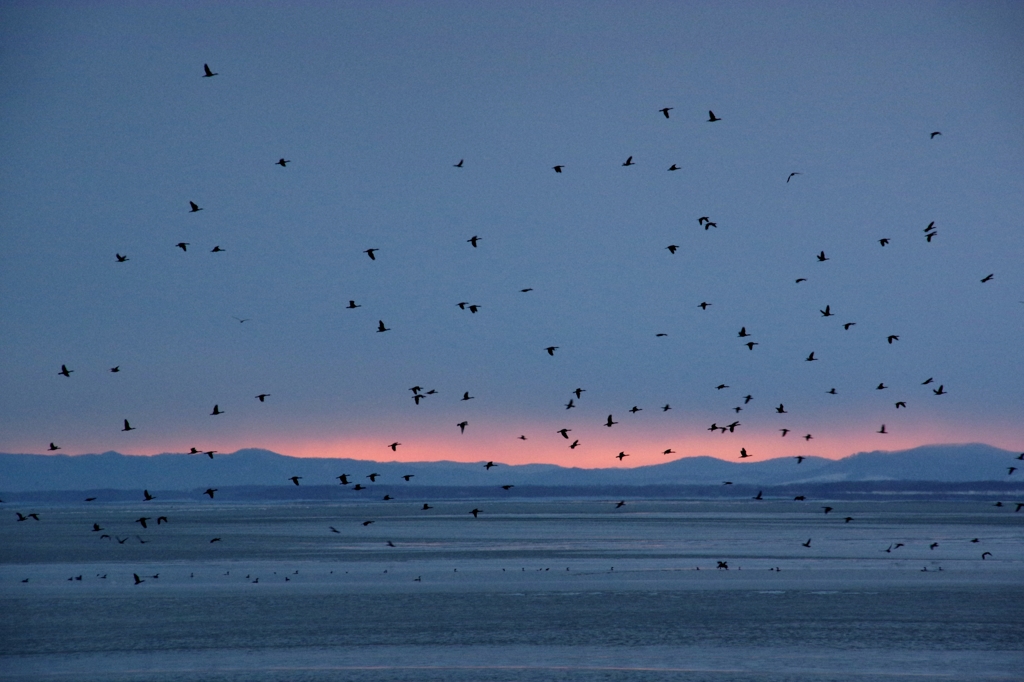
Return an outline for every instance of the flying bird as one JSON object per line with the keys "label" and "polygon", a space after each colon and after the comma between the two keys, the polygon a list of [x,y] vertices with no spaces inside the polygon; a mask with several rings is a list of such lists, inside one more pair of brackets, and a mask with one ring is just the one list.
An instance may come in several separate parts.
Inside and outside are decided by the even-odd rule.
{"label": "flying bird", "polygon": [[779,429],[782,433],[782,437],[785,437],[788,433],[790,430],[786,428],[781,428],[783,429]]}
{"label": "flying bird", "polygon": [[745,448],[741,448],[740,454],[740,458],[746,458],[752,456],[747,453],[747,452]]}
{"label": "flying bird", "polygon": [[891,345],[894,341],[898,341],[900,336],[896,335],[889,335],[887,338],[888,343]]}
{"label": "flying bird", "polygon": [[377,330],[376,330],[378,333],[385,332],[390,330],[390,328],[386,328],[385,325],[382,320],[379,320],[379,325]]}
{"label": "flying bird", "polygon": [[633,165],[635,165],[633,161],[632,162],[633,157],[629,156],[626,161],[622,164],[622,166],[627,167]]}
{"label": "flying bird", "polygon": [[126,255],[122,255],[118,253],[115,253],[116,260],[118,263],[122,263],[128,261],[129,259]]}
{"label": "flying bird", "polygon": [[936,136],[940,136],[943,134],[939,131],[935,131],[930,133],[930,139],[934,139]]}
{"label": "flying bird", "polygon": [[666,119],[670,118],[669,113],[667,113],[675,108],[672,107],[666,107],[659,110],[663,114]]}
{"label": "flying bird", "polygon": [[777,413],[781,414],[785,414],[787,413],[785,409],[784,408],[784,404],[779,403],[781,404],[776,408]]}
{"label": "flying bird", "polygon": [[637,406],[633,406],[628,412],[635,414],[640,411],[644,408],[640,408]]}
{"label": "flying bird", "polygon": [[199,207],[195,202],[191,201],[189,201],[190,207],[190,212],[194,213],[200,211],[205,209]]}
{"label": "flying bird", "polygon": [[482,511],[477,508],[475,508],[468,513],[470,513],[475,517],[473,518],[478,518],[478,514]]}
{"label": "flying bird", "polygon": [[50,442],[48,449],[50,451],[55,451],[61,449],[61,447],[56,445],[52,442]]}
{"label": "flying bird", "polygon": [[824,262],[831,259],[826,256],[824,251],[822,251],[817,255],[817,260],[820,262]]}
{"label": "flying bird", "polygon": [[497,464],[492,461],[488,461],[484,466],[485,469],[488,470],[493,467],[499,466]]}
{"label": "flying bird", "polygon": [[175,244],[176,247],[180,248],[184,251],[182,252],[187,252],[187,246],[191,244],[190,243],[182,242]]}
{"label": "flying bird", "polygon": [[224,412],[219,409],[219,405],[215,404],[213,411],[209,414],[212,416],[223,414]]}
{"label": "flying bird", "polygon": [[468,424],[468,421],[463,421],[457,424],[457,425],[460,429],[460,433],[464,433],[465,428]]}
{"label": "flying bird", "polygon": [[151,495],[147,488],[146,490],[142,491],[144,492],[144,499],[145,501],[149,501],[155,499],[155,497]]}
{"label": "flying bird", "polygon": [[944,395],[948,393],[944,391],[944,385],[939,384],[941,386],[937,389],[933,389],[933,393],[936,395]]}
{"label": "flying bird", "polygon": [[849,330],[851,327],[856,325],[856,323],[854,322],[847,322],[849,323],[844,323],[843,326],[844,330]]}
{"label": "flying bird", "polygon": [[826,309],[818,311],[822,314],[823,317],[827,317],[832,316],[835,314],[830,312],[830,305],[826,305]]}
{"label": "flying bird", "polygon": [[262,393],[254,397],[260,401],[261,402],[265,402],[265,398],[270,396],[272,394],[268,394]]}
{"label": "flying bird", "polygon": [[617,422],[613,421],[612,416],[613,415],[609,414],[606,423],[604,424],[606,427],[610,427],[619,422]]}
{"label": "flying bird", "polygon": [[890,239],[886,238],[883,238],[878,240],[881,246],[883,247],[890,243]]}
{"label": "flying bird", "polygon": [[219,489],[215,489],[209,488],[202,494],[208,495],[210,499],[214,499],[214,495],[217,490]]}
{"label": "flying bird", "polygon": [[814,357],[814,353],[813,350],[805,360],[808,361],[815,361],[818,359]]}
{"label": "flying bird", "polygon": [[905,408],[906,408],[906,402],[904,401],[899,401],[895,403],[895,405],[896,409]]}
{"label": "flying bird", "polygon": [[136,427],[131,427],[127,419],[125,419],[124,422],[124,427],[121,431],[126,432],[132,430],[136,430]]}
{"label": "flying bird", "polygon": [[452,165],[454,166],[452,167],[461,168],[463,167],[464,159],[459,159],[461,160],[457,163]]}
{"label": "flying bird", "polygon": [[110,368],[109,372],[110,371],[112,373],[119,373],[120,371],[120,367],[118,366],[117,366]]}
{"label": "flying bird", "polygon": [[666,247],[665,248],[670,251],[670,254],[675,254],[679,247],[680,246],[676,245],[673,244]]}
{"label": "flying bird", "polygon": [[568,432],[572,431],[572,429],[564,428],[557,431],[555,432],[560,434],[564,437],[562,438],[568,439]]}
{"label": "flying bird", "polygon": [[206,78],[215,76],[220,74],[212,71],[208,65],[204,63],[204,73],[203,77]]}
{"label": "flying bird", "polygon": [[885,424],[882,424],[880,429],[879,429],[877,433],[884,434],[886,434],[887,433]]}
{"label": "flying bird", "polygon": [[70,377],[70,373],[74,372],[74,370],[70,370],[65,366],[67,365],[62,364],[61,367],[61,371],[57,373],[65,377]]}
{"label": "flying bird", "polygon": [[553,170],[557,173],[562,173],[562,169],[564,168],[564,165],[557,165],[553,167]]}
{"label": "flying bird", "polygon": [[811,547],[811,538],[809,538],[805,543],[801,543],[802,545],[803,546],[809,548]]}
{"label": "flying bird", "polygon": [[577,399],[581,399],[581,393],[586,391],[587,390],[581,388],[577,388],[572,392],[575,393]]}
{"label": "flying bird", "polygon": [[138,523],[140,523],[143,528],[148,528],[147,523],[147,521],[152,517],[141,517],[135,521]]}
{"label": "flying bird", "polygon": [[[133,573],[134,583],[136,585],[138,585],[144,582],[146,581],[140,577],[137,573]],[[215,74],[210,74],[213,75],[217,75]]]}
{"label": "flying bird", "polygon": [[477,244],[481,237],[474,235],[473,237],[467,240],[467,242],[472,244],[471,245],[475,248],[477,248]]}
{"label": "flying bird", "polygon": [[287,480],[291,480],[294,484],[294,485],[299,486],[299,480],[303,477],[299,476],[292,476],[287,479]]}
{"label": "flying bird", "polygon": [[571,450],[573,450],[577,447],[579,446],[579,440],[575,439],[569,446]]}
{"label": "flying bird", "polygon": [[355,309],[363,306],[356,304],[354,300],[350,300],[348,306],[346,306],[346,309]]}
{"label": "flying bird", "polygon": [[372,248],[362,251],[367,254],[371,260],[376,260],[374,253],[380,250],[381,249],[375,248]]}
{"label": "flying bird", "polygon": [[619,454],[615,456],[620,462],[626,457],[630,456],[629,454],[625,453],[623,453],[625,452],[621,450]]}
{"label": "flying bird", "polygon": [[671,171],[676,171],[681,169],[675,164],[671,164],[673,165],[668,169],[666,170]]}
{"label": "flying bird", "polygon": [[994,274],[990,274],[980,280],[982,283],[986,283],[994,278]]}
{"label": "flying bird", "polygon": [[801,172],[791,172],[787,178],[787,183],[791,182],[790,181],[794,176],[802,174]]}
{"label": "flying bird", "polygon": [[569,402],[565,404],[565,408],[568,410],[576,407],[575,403],[573,398],[570,398]]}
{"label": "flying bird", "polygon": [[217,253],[226,251],[227,250],[222,248],[218,245],[217,245],[210,251],[213,253]]}
{"label": "flying bird", "polygon": [[546,352],[551,356],[555,355],[554,354],[554,351],[558,349],[560,347],[555,346],[552,346],[545,348]]}
{"label": "flying bird", "polygon": [[467,401],[475,398],[472,396],[470,396],[468,392],[464,392],[464,396],[460,399],[463,401]]}
{"label": "flying bird", "polygon": [[763,500],[763,491],[759,490],[759,491],[756,496],[755,496],[751,499],[758,500]]}
{"label": "flying bird", "polygon": [[714,122],[722,120],[721,118],[715,116],[714,112],[709,110],[709,118],[707,122]]}

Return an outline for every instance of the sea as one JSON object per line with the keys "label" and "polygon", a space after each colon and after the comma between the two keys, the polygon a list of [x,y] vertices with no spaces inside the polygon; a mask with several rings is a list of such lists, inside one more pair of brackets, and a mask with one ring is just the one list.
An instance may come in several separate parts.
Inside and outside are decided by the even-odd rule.
{"label": "sea", "polygon": [[0,680],[205,681],[555,681],[1024,680],[1024,513],[978,501],[894,500],[694,500],[520,499],[396,500],[360,503],[173,501],[0,505]]}

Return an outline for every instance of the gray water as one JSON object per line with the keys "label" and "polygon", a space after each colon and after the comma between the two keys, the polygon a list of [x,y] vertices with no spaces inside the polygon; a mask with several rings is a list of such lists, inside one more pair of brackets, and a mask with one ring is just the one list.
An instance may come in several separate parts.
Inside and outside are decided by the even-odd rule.
{"label": "gray water", "polygon": [[[1024,679],[1024,515],[973,503],[897,502],[842,502],[826,516],[818,504],[633,501],[621,509],[595,501],[441,502],[425,513],[408,504],[205,505],[152,503],[39,507],[40,521],[0,520],[0,680],[706,680]],[[133,519],[166,515],[169,523],[143,530]],[[475,505],[485,510],[477,520],[467,513]]]}

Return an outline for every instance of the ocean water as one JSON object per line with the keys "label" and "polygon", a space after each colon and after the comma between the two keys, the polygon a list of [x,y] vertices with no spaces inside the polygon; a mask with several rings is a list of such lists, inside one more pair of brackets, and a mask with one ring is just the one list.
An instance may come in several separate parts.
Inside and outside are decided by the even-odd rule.
{"label": "ocean water", "polygon": [[[424,512],[418,502],[339,504],[162,504],[158,500],[135,504],[79,504],[3,511],[0,524],[0,680],[715,680],[1024,679],[1024,514],[971,502],[729,502],[631,501],[619,510],[610,501],[440,501]],[[39,512],[40,520],[17,522],[14,511]],[[151,517],[147,530],[133,520]]]}

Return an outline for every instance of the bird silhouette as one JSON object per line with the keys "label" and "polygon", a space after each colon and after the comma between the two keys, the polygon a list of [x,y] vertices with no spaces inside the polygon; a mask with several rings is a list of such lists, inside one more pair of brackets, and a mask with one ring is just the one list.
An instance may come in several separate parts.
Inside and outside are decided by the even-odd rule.
{"label": "bird silhouette", "polygon": [[382,320],[379,320],[379,325],[377,330],[375,330],[379,333],[385,332],[390,330],[391,329],[386,327]]}
{"label": "bird silhouette", "polygon": [[759,490],[757,494],[751,499],[758,500],[763,500],[763,491]]}
{"label": "bird silhouette", "polygon": [[791,430],[787,428],[781,428],[783,429],[779,429],[782,433],[782,437],[785,437],[788,433]]}
{"label": "bird silhouette", "polygon": [[226,251],[227,250],[222,248],[218,245],[211,250],[212,253],[217,253]]}
{"label": "bird silhouette", "polygon": [[675,451],[670,448],[668,449],[667,449],[662,453],[663,455],[676,454]]}
{"label": "bird silhouette", "polygon": [[676,171],[681,169],[675,164],[672,164],[668,171]]}
{"label": "bird silhouette", "polygon": [[557,173],[562,173],[562,169],[564,168],[564,165],[555,165],[557,166],[553,166],[553,170]]}
{"label": "bird silhouette", "polygon": [[806,434],[803,438],[806,440],[804,441],[808,441],[814,438],[813,437],[811,434],[810,434]]}
{"label": "bird silhouette", "polygon": [[679,247],[678,245],[673,245],[666,246],[665,248],[670,251],[671,254],[675,254]]}
{"label": "bird silhouette", "polygon": [[579,441],[580,440],[576,439],[569,445],[570,449],[574,449],[579,446]]}
{"label": "bird silhouette", "polygon": [[794,176],[802,174],[801,172],[791,172],[787,178],[787,185]]}
{"label": "bird silhouette", "polygon": [[670,118],[669,113],[667,113],[675,108],[672,107],[666,107],[659,110],[663,114],[666,119]]}
{"label": "bird silhouette", "polygon": [[468,392],[464,392],[464,396],[460,399],[463,401],[467,401],[475,398],[472,396],[470,396]]}
{"label": "bird silhouette", "polygon": [[268,394],[262,393],[254,397],[260,401],[261,402],[265,402],[265,398],[270,396],[272,394]]}
{"label": "bird silhouette", "polygon": [[633,406],[628,412],[635,414],[640,411],[643,409],[636,406]]}
{"label": "bird silhouette", "polygon": [[624,458],[630,456],[629,454],[625,453],[623,452],[625,451],[621,451],[615,457],[621,462]]}
{"label": "bird silhouette", "polygon": [[515,486],[511,484],[507,484],[501,486],[502,489],[507,491],[514,487]]}
{"label": "bird silhouette", "polygon": [[824,262],[831,259],[826,256],[824,251],[822,251],[817,255],[817,260],[820,262]]}
{"label": "bird silhouette", "polygon": [[126,255],[122,255],[119,253],[115,253],[116,260],[118,263],[122,263],[128,261],[129,259]]}
{"label": "bird silhouette", "polygon": [[805,360],[808,361],[815,361],[818,359],[814,357],[814,353],[813,350]]}
{"label": "bird silhouette", "polygon": [[363,306],[356,304],[354,300],[350,300],[348,306],[346,306],[346,309],[355,309]]}
{"label": "bird silhouette", "polygon": [[293,476],[286,479],[292,481],[294,485],[299,486],[299,480],[303,477],[299,476]]}
{"label": "bird silhouette", "polygon": [[887,338],[888,344],[892,345],[891,344],[895,341],[898,341],[900,336],[896,335],[889,335]]}
{"label": "bird silhouette", "polygon": [[339,479],[341,485],[349,485],[350,481],[348,477],[348,474],[340,474],[342,475],[335,477]]}
{"label": "bird silhouette", "polygon": [[214,499],[214,495],[217,491],[218,489],[209,488],[202,494],[208,495],[210,499]]}
{"label": "bird silhouette", "polygon": [[882,424],[880,429],[879,429],[877,433],[884,434],[886,434],[887,433],[885,424]]}
{"label": "bird silhouette", "polygon": [[827,514],[831,512],[834,508],[830,506],[825,506],[821,508],[824,510],[824,514]]}
{"label": "bird silhouette", "polygon": [[730,386],[723,384],[719,384],[721,385],[716,386],[716,390],[722,390],[730,387]]}
{"label": "bird silhouette", "polygon": [[534,288],[528,288],[530,287],[519,290],[522,293],[526,293],[534,290],[532,289]]}
{"label": "bird silhouette", "polygon": [[992,553],[987,551],[981,555],[982,560],[985,560],[986,556],[992,556]]}
{"label": "bird silhouette", "polygon": [[714,112],[709,110],[709,117],[708,122],[714,122],[722,120],[721,118],[715,116]]}
{"label": "bird silhouette", "polygon": [[475,508],[468,513],[473,514],[474,518],[478,518],[478,514],[482,511],[477,508]]}
{"label": "bird silhouette", "polygon": [[480,239],[482,239],[481,237],[474,235],[473,237],[467,240],[467,242],[472,244],[471,245],[475,248],[477,248],[477,244]]}
{"label": "bird silhouette", "polygon": [[775,408],[777,413],[781,414],[785,414],[787,413],[785,409],[784,410],[784,405],[780,403],[780,405],[776,408]]}
{"label": "bird silhouette", "polygon": [[696,306],[702,308],[702,310],[706,310],[708,306],[712,305],[713,304],[707,302],[703,302]]}
{"label": "bird silhouette", "polygon": [[465,429],[465,428],[468,424],[468,421],[463,421],[457,424],[457,425],[460,429],[460,433],[464,433]]}
{"label": "bird silhouette", "polygon": [[832,316],[835,314],[830,311],[830,306],[826,305],[826,309],[818,311],[821,313],[823,317],[827,317]]}
{"label": "bird silhouette", "polygon": [[986,283],[994,278],[994,274],[990,274],[980,280],[982,283]]}
{"label": "bird silhouette", "polygon": [[151,517],[141,517],[135,521],[138,523],[140,523],[143,528],[148,528],[147,521],[151,519]]}
{"label": "bird silhouette", "polygon": [[157,519],[157,524],[158,526],[162,524],[163,523],[169,523],[168,517],[164,516],[159,516]]}
{"label": "bird silhouette", "polygon": [[292,161],[282,158],[280,158],[276,163],[275,161],[275,165],[279,165],[283,167],[286,167],[287,163],[289,163]]}
{"label": "bird silhouette", "polygon": [[936,395],[944,395],[948,393],[944,391],[944,385],[940,384],[939,388],[937,389],[933,389],[933,393]]}
{"label": "bird silhouette", "polygon": [[811,538],[807,538],[809,539],[804,543],[800,543],[802,544],[802,546],[809,548],[811,547]]}
{"label": "bird silhouette", "polygon": [[57,373],[65,377],[70,377],[70,373],[74,373],[74,370],[70,370],[65,366],[67,365],[62,364],[61,367],[61,371]]}
{"label": "bird silhouette", "polygon": [[184,251],[182,252],[187,252],[187,246],[191,244],[190,243],[182,242],[175,244],[176,247],[180,248]]}
{"label": "bird silhouette", "polygon": [[205,209],[198,206],[195,202],[191,201],[189,201],[190,207],[190,212],[193,213],[200,211]]}
{"label": "bird silhouette", "polygon": [[426,503],[424,503],[421,509],[421,511],[424,510],[428,510],[433,508],[432,506]]}
{"label": "bird silhouette", "polygon": [[622,166],[627,167],[633,165],[635,165],[633,161],[632,162],[633,157],[629,156],[626,161],[622,164]]}
{"label": "bird silhouette", "polygon": [[546,348],[545,347],[546,352],[550,355],[548,356],[552,356],[554,355],[554,351],[558,349],[560,347],[555,346],[551,346]]}
{"label": "bird silhouette", "polygon": [[209,415],[214,416],[219,415],[224,413],[223,411],[219,409],[219,405],[215,404],[213,411]]}
{"label": "bird silhouette", "polygon": [[56,445],[52,442],[50,442],[48,449],[50,451],[54,451],[62,449],[60,448],[62,447]]}
{"label": "bird silhouette", "polygon": [[884,384],[884,382],[881,382],[876,388],[876,390],[884,390],[887,388]]}
{"label": "bird silhouette", "polygon": [[370,525],[375,522],[372,520],[368,520],[361,523],[365,527]]}
{"label": "bird silhouette", "polygon": [[751,456],[747,452],[745,448],[741,448],[740,454],[740,458],[747,458]]}
{"label": "bird silhouette", "polygon": [[745,326],[740,328],[741,329],[738,334],[739,337],[742,338],[750,336],[750,335],[746,330]]}
{"label": "bird silhouette", "polygon": [[143,491],[144,493],[144,499],[145,501],[149,501],[155,499],[155,497],[149,493],[148,489]]}
{"label": "bird silhouette", "polygon": [[362,251],[367,254],[371,260],[376,260],[374,253],[380,250],[381,249],[375,248],[372,248]]}
{"label": "bird silhouette", "polygon": [[[134,583],[136,585],[138,585],[144,582],[146,581],[140,577],[137,573],[133,573]],[[213,75],[217,75],[215,74],[210,74]]]}
{"label": "bird silhouette", "polygon": [[120,367],[118,366],[116,366],[111,368],[108,370],[112,373],[119,373],[120,371]]}
{"label": "bird silhouette", "polygon": [[878,240],[881,246],[883,247],[890,243],[890,239],[886,238],[883,238]]}
{"label": "bird silhouette", "polygon": [[205,451],[204,454],[205,454],[209,457],[207,458],[213,459],[213,455],[218,451],[212,450],[209,451]]}
{"label": "bird silhouette", "polygon": [[366,476],[366,478],[370,478],[371,482],[375,482],[377,477],[380,477],[381,474],[377,473],[372,473]]}
{"label": "bird silhouette", "polygon": [[905,408],[906,408],[906,402],[904,401],[899,401],[895,403],[895,405],[896,409]]}
{"label": "bird silhouette", "polygon": [[485,469],[488,470],[493,467],[499,466],[497,464],[492,461],[488,461],[484,466]]}
{"label": "bird silhouette", "polygon": [[745,345],[747,346],[749,350],[753,351],[754,346],[759,345],[759,343],[757,342],[747,342]]}
{"label": "bird silhouette", "polygon": [[612,415],[610,414],[609,413],[606,423],[604,424],[606,427],[610,427],[619,422],[617,422],[613,421]]}
{"label": "bird silhouette", "polygon": [[220,74],[212,71],[208,65],[204,63],[204,73],[203,77],[206,78],[215,76]]}
{"label": "bird silhouette", "polygon": [[936,136],[940,136],[943,134],[939,131],[935,131],[930,133],[930,139],[934,139]]}
{"label": "bird silhouette", "polygon": [[578,388],[573,391],[573,393],[575,393],[577,399],[581,399],[581,393],[586,391],[584,390],[586,389]]}

